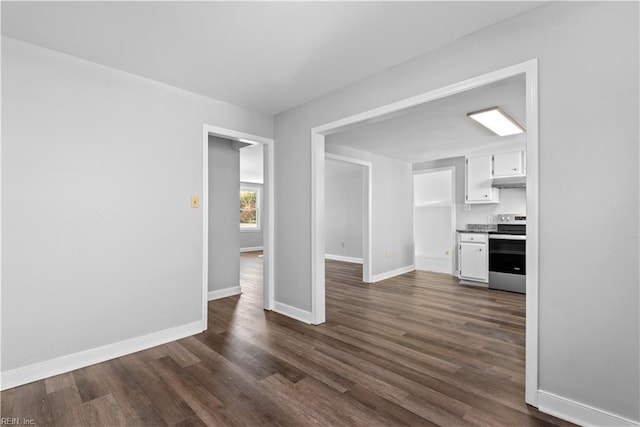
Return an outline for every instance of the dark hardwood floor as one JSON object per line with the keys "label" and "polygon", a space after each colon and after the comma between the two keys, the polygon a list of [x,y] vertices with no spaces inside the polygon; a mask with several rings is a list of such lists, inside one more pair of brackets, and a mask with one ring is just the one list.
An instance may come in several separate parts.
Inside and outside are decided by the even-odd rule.
{"label": "dark hardwood floor", "polygon": [[261,260],[255,252],[241,256],[243,295],[209,302],[209,328],[205,333],[0,393],[2,416],[34,419],[35,425],[76,426],[253,426],[260,425],[325,426],[433,425],[456,426],[470,425],[489,426],[571,425],[524,405],[524,295],[461,286],[450,276],[417,271],[371,285],[361,283],[361,265],[327,261],[327,323],[320,326],[307,325],[262,309]]}

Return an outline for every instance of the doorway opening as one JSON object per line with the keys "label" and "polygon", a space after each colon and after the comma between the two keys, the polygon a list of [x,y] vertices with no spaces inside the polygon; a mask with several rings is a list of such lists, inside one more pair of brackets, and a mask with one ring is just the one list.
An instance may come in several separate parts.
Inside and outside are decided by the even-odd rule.
{"label": "doorway opening", "polygon": [[366,283],[372,282],[371,252],[371,228],[372,224],[371,215],[372,189],[371,185],[372,167],[370,162],[326,152],[325,156],[327,168],[325,178],[326,199],[325,212],[327,223],[325,238],[325,259],[362,264],[362,281]]}
{"label": "doorway opening", "polygon": [[539,213],[538,202],[539,158],[538,141],[538,116],[537,59],[529,61],[479,76],[416,96],[316,127],[311,130],[312,191],[312,292],[311,299],[312,323],[317,324],[325,322],[326,314],[324,256],[325,250],[325,220],[324,167],[325,137],[389,118],[397,116],[428,103],[512,78],[523,77],[525,89],[526,154],[527,158],[526,191],[527,226],[526,267],[526,301],[525,378],[525,402],[537,407],[538,381],[538,248]]}
{"label": "doorway opening", "polygon": [[263,289],[264,225],[263,221],[264,199],[264,145],[257,144],[246,146],[240,149],[240,189],[239,193],[240,211],[240,284],[243,294],[250,295],[254,298],[259,295],[263,295]]}
{"label": "doorway opening", "polygon": [[[273,240],[274,232],[274,167],[274,148],[272,139],[228,129],[205,125],[203,127],[203,191],[201,204],[203,223],[203,261],[202,284],[203,288],[202,307],[202,329],[207,330],[207,309],[209,300],[237,294],[240,290],[239,284],[240,278],[239,272],[236,281],[213,291],[209,290],[210,274],[210,257],[216,254],[211,252],[210,220],[214,200],[210,200],[210,158],[210,138],[217,138],[228,142],[237,152],[239,164],[239,151],[246,146],[261,146],[263,153],[262,157],[264,181],[260,189],[260,212],[255,212],[259,217],[259,222],[263,241],[262,248],[263,254],[262,283],[262,307],[266,310],[272,310],[274,297],[274,244]],[[239,186],[230,186],[231,192],[229,202],[231,207],[229,223],[239,232],[240,223],[238,207],[239,203]],[[235,176],[235,182],[239,184],[240,174],[239,168],[233,172]],[[240,242],[237,247],[232,248],[235,257],[239,257]]]}

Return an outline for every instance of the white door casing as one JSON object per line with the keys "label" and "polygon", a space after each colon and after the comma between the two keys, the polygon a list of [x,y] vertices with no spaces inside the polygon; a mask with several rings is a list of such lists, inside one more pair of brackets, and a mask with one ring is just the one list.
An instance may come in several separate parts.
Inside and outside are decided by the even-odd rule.
{"label": "white door casing", "polygon": [[275,251],[274,240],[275,221],[274,214],[274,148],[272,139],[237,131],[203,124],[203,191],[201,202],[203,221],[203,270],[202,274],[203,286],[202,326],[205,331],[207,327],[208,279],[208,254],[209,250],[208,231],[209,200],[208,141],[209,135],[256,144],[264,145],[264,181],[262,218],[263,236],[263,263],[263,309],[272,311],[274,304],[274,255]]}
{"label": "white door casing", "polygon": [[527,270],[526,289],[525,401],[529,404],[538,407],[538,362],[539,296],[538,292],[539,268],[539,166],[538,59],[532,59],[525,62],[491,72],[376,108],[319,126],[311,128],[311,179],[312,183],[311,244],[311,309],[312,323],[317,324],[325,322],[325,279],[324,256],[325,250],[324,231],[324,166],[325,136],[345,130],[370,120],[383,118],[415,106],[473,89],[514,76],[525,75],[526,107],[526,119],[527,131],[526,135],[527,169],[527,233],[526,266]]}

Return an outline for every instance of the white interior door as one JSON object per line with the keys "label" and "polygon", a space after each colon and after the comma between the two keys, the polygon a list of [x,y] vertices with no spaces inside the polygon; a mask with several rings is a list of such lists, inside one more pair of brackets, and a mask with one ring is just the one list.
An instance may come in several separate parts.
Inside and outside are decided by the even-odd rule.
{"label": "white interior door", "polygon": [[453,252],[455,223],[454,216],[453,191],[453,172],[452,168],[447,168],[420,172],[414,175],[414,231],[415,265],[417,270],[429,271],[452,274],[453,270]]}

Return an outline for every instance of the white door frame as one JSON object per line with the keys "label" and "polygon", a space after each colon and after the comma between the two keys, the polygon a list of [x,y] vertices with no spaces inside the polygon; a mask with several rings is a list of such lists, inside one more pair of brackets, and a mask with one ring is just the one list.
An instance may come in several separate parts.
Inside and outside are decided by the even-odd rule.
{"label": "white door frame", "polygon": [[529,404],[537,407],[538,377],[538,360],[539,298],[538,294],[539,266],[539,178],[538,91],[538,59],[531,60],[440,88],[319,126],[311,128],[311,172],[312,176],[311,255],[312,275],[311,279],[312,303],[311,307],[313,323],[318,324],[325,322],[324,219],[324,164],[325,136],[346,130],[356,125],[383,118],[422,104],[473,89],[511,77],[524,74],[526,82],[526,116],[527,130],[526,139],[527,161],[527,197],[526,300],[525,401]]}
{"label": "white door frame", "polygon": [[[451,249],[451,264],[452,262],[451,274],[455,276],[456,275],[456,258],[454,255],[456,252],[455,248],[457,247],[456,236],[456,166],[445,166],[447,167],[432,168],[428,169],[416,170],[413,171],[413,176],[422,174],[445,171],[451,171]],[[415,252],[415,202],[414,203],[414,252]],[[416,265],[415,257],[415,253],[414,254],[414,265]],[[415,191],[414,187],[413,191]]]}
{"label": "white door frame", "polygon": [[[364,221],[363,228],[363,264],[362,268],[363,282],[368,283],[372,283],[372,242],[371,244],[372,229],[372,163],[370,162],[331,153],[325,152],[325,159],[327,159],[363,166],[365,169],[365,192],[366,200],[365,207],[366,211],[363,217]],[[323,247],[325,246],[323,242]]]}
{"label": "white door frame", "polygon": [[209,242],[208,234],[209,224],[209,168],[208,164],[209,150],[208,139],[209,135],[230,139],[256,145],[264,145],[264,186],[262,202],[263,250],[263,309],[268,310],[273,310],[274,302],[274,235],[274,226],[275,222],[274,207],[274,140],[268,138],[204,124],[203,129],[203,192],[201,200],[203,219],[203,269],[202,274],[203,294],[202,317],[202,327],[205,331],[207,327],[208,283],[208,264]]}

